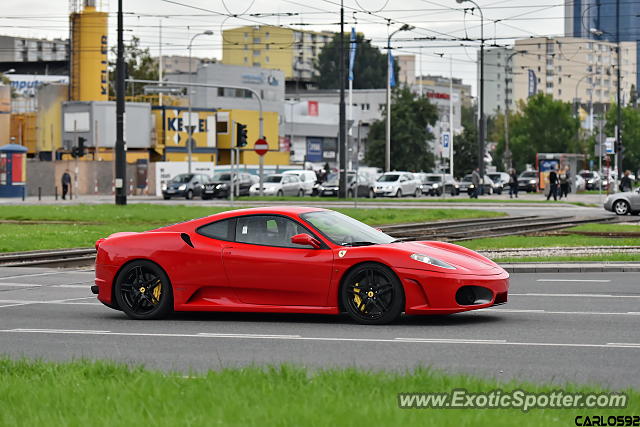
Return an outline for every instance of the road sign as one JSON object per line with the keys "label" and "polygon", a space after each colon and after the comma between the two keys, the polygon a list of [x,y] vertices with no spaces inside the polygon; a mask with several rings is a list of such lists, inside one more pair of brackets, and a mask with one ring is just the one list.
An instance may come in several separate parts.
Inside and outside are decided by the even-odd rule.
{"label": "road sign", "polygon": [[615,139],[614,137],[607,137],[605,141],[606,153],[607,154],[612,154],[614,153],[614,149]]}
{"label": "road sign", "polygon": [[267,152],[269,148],[268,143],[263,139],[259,139],[255,142],[254,147],[254,151],[260,156],[264,156]]}

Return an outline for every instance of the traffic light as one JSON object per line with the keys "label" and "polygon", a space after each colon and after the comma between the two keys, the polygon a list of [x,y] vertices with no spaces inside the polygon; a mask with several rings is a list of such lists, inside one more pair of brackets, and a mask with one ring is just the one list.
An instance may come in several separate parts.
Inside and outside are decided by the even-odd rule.
{"label": "traffic light", "polygon": [[239,123],[237,123],[236,134],[236,146],[239,147],[244,147],[246,146],[248,142],[247,137],[247,125]]}
{"label": "traffic light", "polygon": [[78,145],[72,148],[72,149],[71,153],[73,158],[82,157],[85,155],[85,145],[84,145],[87,140],[85,137],[79,136],[78,139]]}

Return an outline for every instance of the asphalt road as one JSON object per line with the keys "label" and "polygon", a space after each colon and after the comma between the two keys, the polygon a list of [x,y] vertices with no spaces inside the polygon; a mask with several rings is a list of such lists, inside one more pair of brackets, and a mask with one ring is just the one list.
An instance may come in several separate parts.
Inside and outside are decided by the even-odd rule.
{"label": "asphalt road", "polygon": [[510,303],[497,308],[443,317],[405,317],[395,324],[384,326],[358,326],[344,316],[202,313],[176,314],[164,321],[133,321],[97,302],[88,289],[94,277],[92,271],[65,271],[29,268],[0,268],[0,352],[11,356],[63,360],[75,358],[109,359],[166,370],[197,371],[255,363],[268,364],[287,362],[313,367],[357,366],[366,368],[403,370],[421,365],[451,372],[461,372],[504,380],[515,379],[539,382],[598,384],[615,388],[640,386],[640,306],[640,291],[636,273],[546,274],[512,274]]}

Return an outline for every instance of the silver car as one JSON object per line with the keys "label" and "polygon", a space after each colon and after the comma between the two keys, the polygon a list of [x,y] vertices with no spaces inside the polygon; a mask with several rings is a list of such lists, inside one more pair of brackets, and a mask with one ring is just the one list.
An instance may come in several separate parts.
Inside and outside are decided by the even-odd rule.
{"label": "silver car", "polygon": [[[263,194],[267,196],[304,196],[305,192],[299,177],[297,175],[289,174],[273,174],[265,177],[263,184]],[[256,196],[260,194],[259,183],[257,184],[253,184],[250,188],[250,196]]]}
{"label": "silver car", "polygon": [[618,215],[624,215],[629,214],[636,215],[640,214],[640,188],[639,188],[632,191],[615,193],[607,197],[604,202],[604,208],[609,211],[616,213]]}
{"label": "silver car", "polygon": [[405,195],[412,195],[415,197],[420,197],[422,193],[421,182],[415,178],[413,174],[409,172],[395,172],[387,172],[380,176],[375,183],[374,191],[376,197],[386,196],[395,197],[402,197]]}

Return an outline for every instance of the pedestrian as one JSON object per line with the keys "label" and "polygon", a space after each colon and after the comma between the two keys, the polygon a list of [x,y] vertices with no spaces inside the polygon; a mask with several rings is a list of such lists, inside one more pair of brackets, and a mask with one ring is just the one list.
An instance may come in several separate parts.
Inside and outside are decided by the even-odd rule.
{"label": "pedestrian", "polygon": [[552,166],[548,179],[549,181],[549,194],[547,195],[547,199],[548,201],[552,195],[555,201],[557,198],[558,176],[558,175],[555,170],[555,166]]}
{"label": "pedestrian", "polygon": [[510,198],[514,198],[512,197],[518,198],[518,179],[516,171],[513,167],[509,172],[509,194]]}
{"label": "pedestrian", "polygon": [[472,173],[472,183],[474,187],[473,191],[470,194],[470,198],[475,198],[477,199],[480,193],[481,187],[481,178],[479,172],[479,168],[476,168]]}
{"label": "pedestrian", "polygon": [[569,168],[567,165],[559,174],[559,182],[560,186],[559,199],[566,198],[568,197],[570,182],[570,177]]}
{"label": "pedestrian", "polygon": [[619,188],[621,192],[633,191],[632,190],[633,187],[632,182],[630,176],[630,170],[626,170],[623,177],[620,182]]}
{"label": "pedestrian", "polygon": [[61,178],[62,190],[62,199],[65,200],[71,184],[71,177],[68,169],[66,169]]}

